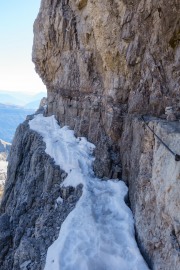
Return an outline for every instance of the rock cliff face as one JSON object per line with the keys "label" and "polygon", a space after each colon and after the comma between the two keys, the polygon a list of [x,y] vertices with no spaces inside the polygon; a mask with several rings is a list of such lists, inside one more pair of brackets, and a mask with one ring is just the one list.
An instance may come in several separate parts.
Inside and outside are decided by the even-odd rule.
{"label": "rock cliff face", "polygon": [[[179,116],[180,105],[179,95],[180,83],[179,79],[180,71],[180,49],[179,42],[180,38],[179,1],[130,0],[95,0],[82,0],[74,1],[68,0],[55,1],[43,0],[34,27],[34,33],[33,60],[36,66],[36,70],[48,88],[48,115],[55,114],[60,123],[68,125],[75,130],[77,135],[84,135],[97,146],[94,168],[99,177],[118,177],[122,174],[124,179],[130,187],[130,202],[135,215],[137,234],[141,248],[153,269],[178,269],[179,235],[178,225],[180,221],[177,206],[178,194],[179,165],[174,161],[170,161],[173,157],[168,156],[165,149],[161,151],[153,136],[147,132],[142,122],[138,120],[138,116],[144,114],[163,118],[166,106],[172,106],[177,116]],[[165,124],[159,120],[151,123],[157,132],[161,132],[170,145],[174,139],[179,140],[178,128],[171,137],[171,127],[165,128]],[[174,149],[178,149],[178,141],[172,145]],[[172,167],[177,171],[172,173]]]}
{"label": "rock cliff face", "polygon": [[[129,193],[132,209],[135,219],[138,243],[147,261],[152,269],[167,269],[178,269],[180,265],[180,192],[179,188],[180,166],[180,162],[175,161],[174,157],[144,125],[142,121],[139,121],[137,118],[132,120],[131,126],[128,124],[124,132],[122,150],[125,154],[122,155],[122,159],[124,178],[128,177],[129,189]],[[153,119],[152,116],[149,120],[149,125],[164,142],[175,152],[180,153],[180,123],[174,122],[168,123],[159,119]]]}
{"label": "rock cliff face", "polygon": [[48,115],[55,114],[61,124],[66,124],[75,130],[77,135],[84,135],[97,145],[97,157],[95,169],[99,176],[112,176],[115,167],[120,161],[119,151],[122,133],[124,129],[124,118],[131,114],[147,114],[159,116],[163,114],[166,106],[174,106],[174,109],[179,110],[179,59],[180,55],[179,38],[179,5],[177,1],[130,1],[52,1],[44,0],[41,4],[40,12],[34,26],[35,38],[34,36],[33,59],[37,71],[47,86],[48,92]]}
{"label": "rock cliff face", "polygon": [[[140,0],[76,0],[42,0],[39,14],[34,25],[34,32],[33,59],[38,73],[46,85],[48,92],[47,115],[55,114],[61,125],[67,125],[74,129],[77,135],[85,136],[96,145],[94,168],[96,173],[100,177],[123,178],[129,186],[129,194],[130,202],[135,218],[137,238],[140,247],[150,267],[155,270],[178,270],[180,266],[179,254],[180,250],[180,194],[179,187],[180,163],[176,162],[171,154],[164,148],[147,128],[139,117],[142,113],[147,115],[146,119],[157,134],[175,151],[180,154],[179,142],[180,138],[180,132],[179,122],[168,122],[163,119],[166,106],[171,106],[179,118],[180,104],[179,95],[180,55],[179,36],[180,26],[179,15],[180,9],[178,0]],[[8,269],[8,263],[16,269],[21,265],[23,270],[29,264],[31,269],[42,269],[44,261],[45,251],[54,238],[62,220],[46,226],[45,219],[51,220],[51,215],[47,213],[49,208],[53,209],[54,201],[58,195],[56,188],[62,180],[60,169],[55,167],[52,161],[44,152],[45,147],[40,137],[34,132],[30,131],[25,123],[18,129],[11,153],[11,163],[5,195],[1,207],[1,213],[7,213],[2,216],[1,224],[5,224],[4,230],[5,234],[1,234],[3,251],[1,257],[4,269]],[[68,203],[66,214],[71,210],[81,193],[80,189],[72,191],[75,197],[73,205]],[[22,255],[25,246],[33,246],[32,254]],[[39,244],[39,235],[44,235],[45,247]],[[24,226],[26,220],[33,216],[27,231]],[[42,196],[44,204],[39,206],[39,196]],[[63,208],[58,215],[64,219]],[[21,187],[24,195],[17,196]],[[41,221],[37,217],[42,212]],[[36,259],[37,249],[40,255]],[[46,237],[49,232],[53,237]]]}

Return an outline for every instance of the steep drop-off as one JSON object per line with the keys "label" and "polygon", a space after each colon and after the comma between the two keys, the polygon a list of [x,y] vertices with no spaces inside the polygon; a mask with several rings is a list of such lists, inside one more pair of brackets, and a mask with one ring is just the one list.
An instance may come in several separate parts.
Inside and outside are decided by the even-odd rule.
{"label": "steep drop-off", "polygon": [[[69,213],[74,207],[81,194],[81,184],[76,188],[69,187],[60,189],[60,185],[66,176],[66,173],[57,166],[52,158],[44,152],[46,147],[41,136],[29,129],[28,123],[31,117],[19,126],[16,132],[9,157],[8,176],[2,201],[0,211],[0,270],[17,270],[21,269],[40,270],[44,269],[46,254],[48,248],[57,237],[62,223]],[[63,204],[57,200],[61,196],[63,199]]]}

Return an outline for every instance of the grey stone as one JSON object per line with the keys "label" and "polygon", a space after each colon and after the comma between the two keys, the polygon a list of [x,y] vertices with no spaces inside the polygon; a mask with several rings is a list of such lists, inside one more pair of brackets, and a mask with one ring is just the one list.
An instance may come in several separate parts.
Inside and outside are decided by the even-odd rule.
{"label": "grey stone", "polygon": [[[56,200],[63,191],[60,186],[66,175],[54,162],[50,156],[45,153],[45,145],[40,135],[29,129],[27,120],[18,127],[11,150],[9,158],[8,178],[5,186],[5,190],[0,209],[0,270],[17,270],[21,269],[42,270],[44,267],[47,249],[58,236],[60,226],[69,213],[75,206],[82,193],[82,186],[78,186],[76,189],[68,187],[64,200],[63,207],[54,208]],[[68,201],[69,195],[73,198]]]}

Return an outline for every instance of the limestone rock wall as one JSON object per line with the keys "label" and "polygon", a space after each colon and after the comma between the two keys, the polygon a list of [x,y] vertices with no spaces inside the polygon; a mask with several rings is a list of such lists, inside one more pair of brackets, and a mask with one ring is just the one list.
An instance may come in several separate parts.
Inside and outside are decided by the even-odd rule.
{"label": "limestone rock wall", "polygon": [[166,106],[172,106],[179,111],[179,92],[180,58],[179,35],[180,24],[179,17],[180,8],[178,0],[163,0],[159,1],[153,0],[136,0],[132,1],[118,0],[91,0],[83,1],[61,0],[42,0],[39,14],[34,25],[34,42],[32,58],[36,66],[36,70],[48,88],[48,114],[55,114],[57,118],[62,124],[66,124],[75,130],[77,134],[86,136],[97,145],[97,172],[102,177],[112,175],[111,168],[119,163],[118,149],[123,127],[123,116],[129,114],[147,114],[159,116],[163,114]]}
{"label": "limestone rock wall", "polygon": [[[122,138],[122,150],[125,153],[122,155],[123,171],[123,179],[128,180],[129,186],[129,194],[131,205],[135,219],[137,238],[141,251],[152,269],[157,270],[167,270],[171,269],[178,270],[180,265],[180,190],[179,186],[180,174],[180,162],[175,161],[175,157],[167,150],[144,124],[142,120],[134,118],[129,126],[128,120]],[[180,123],[163,121],[156,118],[148,117],[146,120],[157,135],[176,153],[180,153]]]}
{"label": "limestone rock wall", "polygon": [[[96,174],[101,177],[123,177],[129,186],[131,206],[135,215],[137,234],[141,248],[150,265],[154,269],[179,269],[177,255],[171,240],[177,238],[176,228],[174,215],[177,201],[171,198],[179,192],[177,186],[178,174],[174,173],[170,191],[168,192],[170,186],[168,182],[169,170],[176,167],[165,154],[160,155],[158,146],[151,134],[147,134],[138,116],[143,114],[163,118],[166,106],[172,106],[178,118],[180,114],[180,98],[179,94],[180,86],[180,48],[179,44],[180,36],[180,4],[178,0],[78,0],[42,0],[40,10],[34,25],[34,41],[32,58],[36,66],[36,70],[48,88],[48,102],[47,115],[54,114],[62,125],[67,125],[74,129],[77,135],[85,136],[96,145],[96,159],[94,166]],[[162,129],[165,137],[171,145],[173,138],[161,125],[152,123],[159,133]],[[168,163],[168,170],[163,166]],[[167,205],[172,199],[171,206]]]}
{"label": "limestone rock wall", "polygon": [[[150,133],[146,132],[142,122],[138,120],[138,116],[143,114],[163,118],[164,111],[166,106],[172,106],[178,117],[180,110],[180,51],[179,40],[180,22],[179,18],[180,10],[179,0],[76,0],[42,0],[40,10],[34,25],[34,41],[32,58],[36,66],[36,70],[46,85],[48,92],[48,115],[55,114],[61,125],[67,125],[74,129],[77,135],[85,136],[96,145],[96,159],[94,166],[96,174],[101,177],[122,177],[128,183],[130,190],[130,200],[136,221],[137,237],[146,258],[153,269],[179,269],[178,248],[175,250],[172,238],[177,245],[179,238],[177,230],[179,217],[176,224],[174,213],[178,211],[176,207],[178,199],[178,170],[171,156],[166,155]],[[176,131],[173,136],[160,123],[151,123],[159,133],[163,130],[164,137],[171,144],[174,139],[178,148]],[[173,167],[176,172],[171,172]]]}

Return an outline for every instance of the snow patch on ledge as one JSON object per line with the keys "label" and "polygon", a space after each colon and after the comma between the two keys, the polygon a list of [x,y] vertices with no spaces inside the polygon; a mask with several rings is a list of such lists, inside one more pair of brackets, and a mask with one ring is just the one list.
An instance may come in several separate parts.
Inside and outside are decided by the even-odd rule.
{"label": "snow patch on ledge", "polygon": [[73,131],[66,126],[60,128],[54,116],[48,117],[44,117],[41,113],[32,120],[29,123],[31,129],[37,131],[43,138],[43,140],[46,144],[46,153],[50,155],[55,161],[56,165],[59,165],[68,175],[64,182],[63,181],[63,186],[71,186],[75,187],[79,184],[87,185],[83,175],[93,174],[92,167],[92,161],[95,159],[92,155],[95,146],[87,141],[86,138],[80,137],[82,138],[76,138]]}
{"label": "snow patch on ledge", "polygon": [[46,144],[46,153],[50,155],[61,168],[69,174],[63,183],[64,186],[72,186],[76,187],[79,183],[83,184],[83,193],[74,210],[68,216],[61,227],[58,239],[49,247],[46,260],[45,270],[141,270],[147,270],[148,268],[140,253],[135,240],[134,231],[134,223],[132,213],[123,200],[127,194],[128,190],[124,182],[112,180],[102,181],[96,178],[92,169],[92,163],[94,159],[92,155],[95,146],[87,141],[85,138],[76,138],[73,131],[66,127],[60,128],[54,116],[48,117],[44,117],[38,114],[34,119],[29,122],[30,128],[38,132],[43,138],[43,140]]}

